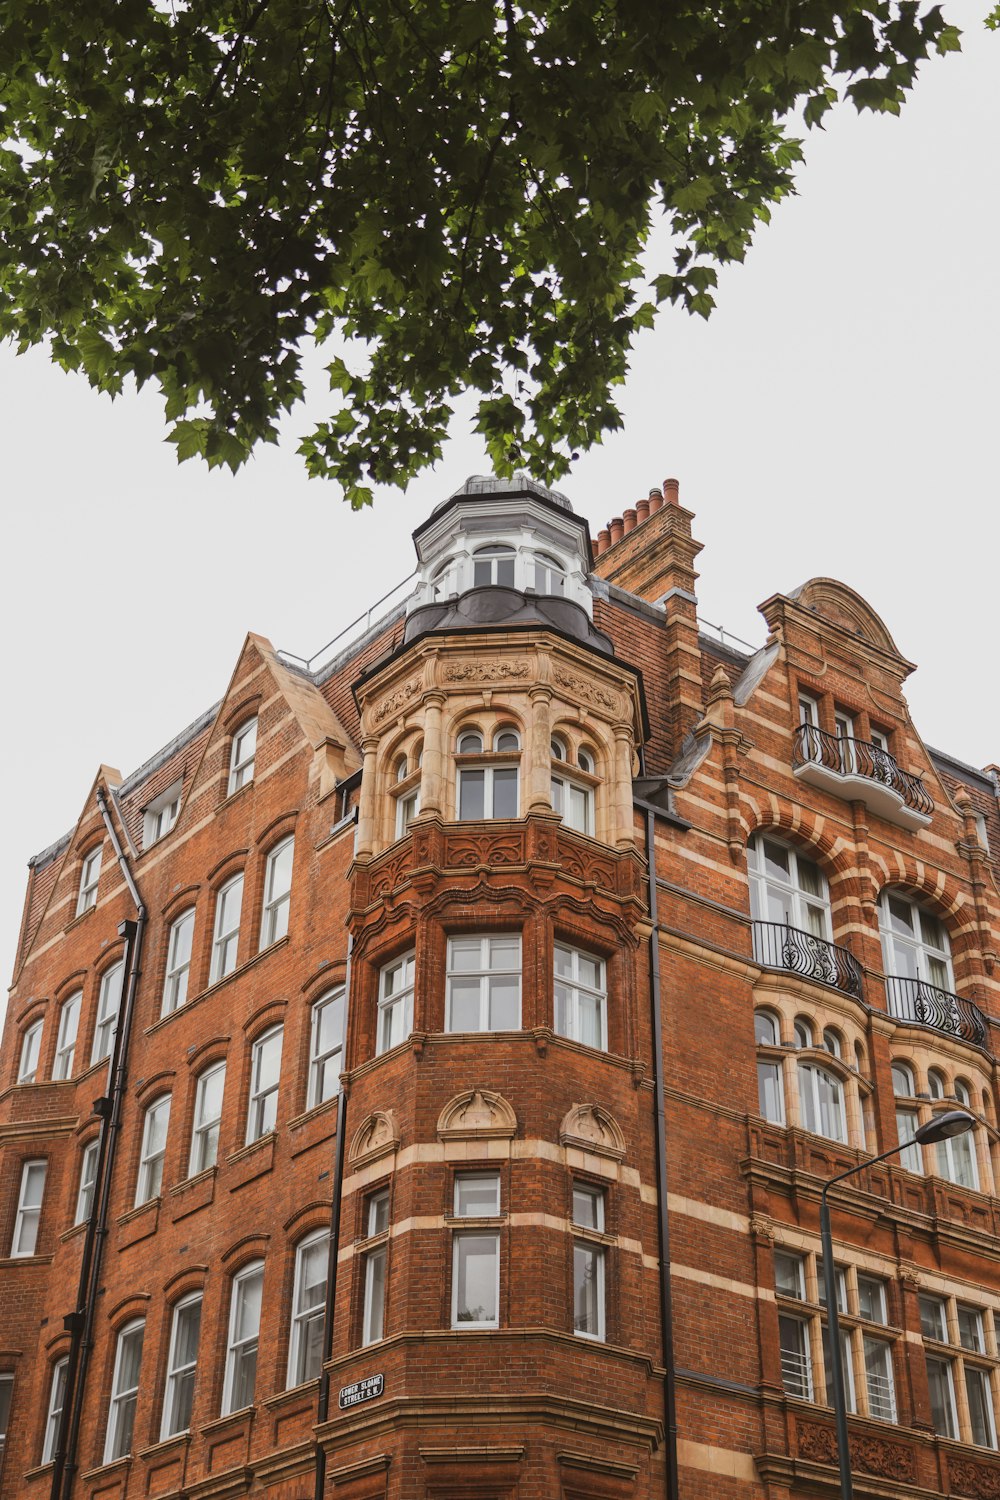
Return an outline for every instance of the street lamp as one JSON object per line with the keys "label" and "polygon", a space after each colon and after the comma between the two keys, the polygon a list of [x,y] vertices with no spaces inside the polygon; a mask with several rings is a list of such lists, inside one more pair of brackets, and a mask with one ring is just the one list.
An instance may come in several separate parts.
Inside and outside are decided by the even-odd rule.
{"label": "street lamp", "polygon": [[964,1133],[973,1128],[976,1122],[970,1114],[960,1109],[938,1114],[918,1128],[911,1139],[828,1180],[821,1192],[820,1225],[833,1392],[833,1405],[835,1409],[841,1500],[853,1500],[853,1494],[836,1288],[828,1191],[832,1186],[897,1153],[910,1143],[933,1144]]}

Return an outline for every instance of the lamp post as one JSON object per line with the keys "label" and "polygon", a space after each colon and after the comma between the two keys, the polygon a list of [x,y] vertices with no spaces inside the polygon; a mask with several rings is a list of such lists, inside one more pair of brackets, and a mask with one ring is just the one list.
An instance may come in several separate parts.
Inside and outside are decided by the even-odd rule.
{"label": "lamp post", "polygon": [[965,1133],[976,1125],[973,1117],[963,1110],[952,1110],[937,1115],[917,1129],[911,1140],[892,1148],[829,1179],[821,1191],[820,1226],[832,1380],[832,1393],[836,1424],[841,1500],[853,1500],[853,1495],[836,1284],[828,1194],[831,1187],[875,1164],[895,1155],[911,1142],[928,1145]]}

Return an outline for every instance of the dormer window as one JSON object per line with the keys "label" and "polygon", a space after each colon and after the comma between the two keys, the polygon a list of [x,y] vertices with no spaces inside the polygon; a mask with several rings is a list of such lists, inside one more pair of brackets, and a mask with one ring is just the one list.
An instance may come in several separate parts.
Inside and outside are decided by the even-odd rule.
{"label": "dormer window", "polygon": [[565,591],[565,575],[562,565],[552,556],[542,553],[536,553],[534,560],[534,589],[539,594],[562,596]]}
{"label": "dormer window", "polygon": [[147,848],[164,836],[173,826],[178,815],[182,789],[182,781],[178,780],[162,794],[149,803],[144,812],[143,847]]}
{"label": "dormer window", "polygon": [[478,549],[473,556],[474,570],[473,587],[491,586],[499,586],[511,588],[515,587],[515,548],[505,545],[494,545]]}
{"label": "dormer window", "polygon": [[504,757],[503,761],[476,764],[464,758],[485,756],[484,739],[480,731],[466,731],[458,738],[457,751],[460,761],[458,773],[458,816],[461,821],[491,818],[516,818],[519,814],[519,765],[516,759],[511,764],[511,758],[518,755],[521,749],[519,732],[511,726],[501,726],[494,735],[492,745],[493,756]]}

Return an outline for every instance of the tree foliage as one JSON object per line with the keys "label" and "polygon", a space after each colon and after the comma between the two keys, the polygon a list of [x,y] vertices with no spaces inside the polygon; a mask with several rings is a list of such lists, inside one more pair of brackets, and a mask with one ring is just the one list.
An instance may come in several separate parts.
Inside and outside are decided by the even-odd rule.
{"label": "tree foliage", "polygon": [[[478,393],[477,425],[499,472],[521,463],[556,479],[572,454],[621,424],[614,400],[635,336],[665,300],[707,316],[719,263],[744,258],[755,227],[790,190],[801,149],[786,120],[799,107],[812,125],[844,96],[861,109],[897,112],[924,56],[959,46],[939,7],[889,0],[715,0],[522,0],[99,0],[0,0],[0,330],[23,349],[48,339],[54,360],[114,395],[128,376],[160,384],[177,453],[237,468],[302,396],[301,349],[333,339],[330,414],[301,443],[309,473],[334,478],[355,505],[369,501],[371,482],[401,484],[439,456],[456,397],[466,388]],[[675,261],[646,282],[640,261],[654,218],[664,214],[672,230]]]}

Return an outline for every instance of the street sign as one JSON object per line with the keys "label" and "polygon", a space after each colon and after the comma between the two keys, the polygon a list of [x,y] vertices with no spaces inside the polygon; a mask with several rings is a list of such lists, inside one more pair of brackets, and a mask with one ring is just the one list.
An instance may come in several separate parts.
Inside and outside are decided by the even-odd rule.
{"label": "street sign", "polygon": [[363,1403],[381,1396],[384,1389],[384,1375],[379,1373],[340,1389],[338,1397],[338,1405],[341,1410],[346,1410]]}

